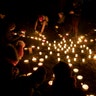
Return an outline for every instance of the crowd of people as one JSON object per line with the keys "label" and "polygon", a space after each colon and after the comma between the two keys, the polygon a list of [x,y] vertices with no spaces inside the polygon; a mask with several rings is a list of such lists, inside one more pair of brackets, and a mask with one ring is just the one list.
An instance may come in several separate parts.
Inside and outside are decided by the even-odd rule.
{"label": "crowd of people", "polygon": [[77,87],[76,84],[76,79],[73,75],[72,77],[71,68],[67,63],[61,61],[52,68],[52,72],[55,76],[53,80],[53,84],[51,86],[49,85],[47,79],[46,81],[47,75],[46,76],[47,72],[48,71],[45,66],[39,66],[37,70],[32,73],[32,74],[28,76],[24,76],[20,74],[20,70],[18,66],[19,63],[20,65],[20,59],[21,61],[24,55],[24,48],[26,45],[26,44],[22,38],[22,33],[14,37],[14,33],[16,26],[16,24],[12,23],[8,23],[7,25],[5,22],[5,28],[3,23],[3,28],[0,29],[5,29],[3,35],[2,35],[3,37],[0,42],[1,46],[0,47],[0,84],[1,86],[0,95],[3,96],[7,95],[14,96],[50,96],[48,95],[53,96],[86,96],[82,89]]}
{"label": "crowd of people", "polygon": [[[4,16],[2,15],[0,19],[0,33],[1,31],[0,40],[0,95],[3,96],[7,95],[12,96],[50,96],[86,96],[84,92],[79,88],[76,85],[76,80],[74,76],[72,76],[71,72],[71,68],[66,63],[61,61],[52,68],[53,74],[55,75],[52,86],[48,85],[48,82],[46,82],[46,76],[47,71],[45,67],[43,66],[41,66],[29,76],[24,76],[20,74],[20,70],[18,67],[18,65],[22,59],[24,55],[24,47],[26,46],[26,42],[22,38],[24,34],[20,33],[17,32],[17,35],[14,35],[17,30],[17,27],[15,23],[13,22],[9,22],[1,20],[5,15]],[[34,31],[39,31],[40,34],[43,34],[47,27],[50,20],[48,16],[44,15],[39,15],[34,25]],[[58,15],[58,18],[56,22],[55,23],[58,27],[56,31],[61,32],[65,32],[66,28],[65,27],[65,23],[66,17],[64,13],[65,12],[60,12],[56,15]],[[19,30],[20,32],[20,29]]]}

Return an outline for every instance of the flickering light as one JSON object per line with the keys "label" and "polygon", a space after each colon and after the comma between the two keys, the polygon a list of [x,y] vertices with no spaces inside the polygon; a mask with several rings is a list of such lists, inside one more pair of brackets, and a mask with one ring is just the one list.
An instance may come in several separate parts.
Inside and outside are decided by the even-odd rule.
{"label": "flickering light", "polygon": [[84,53],[84,50],[81,50],[81,53]]}
{"label": "flickering light", "polygon": [[68,47],[66,46],[68,45],[64,44],[64,48]]}
{"label": "flickering light", "polygon": [[76,44],[74,44],[74,47],[76,47]]}
{"label": "flickering light", "polygon": [[51,43],[49,43],[49,46],[51,46]]}
{"label": "flickering light", "polygon": [[70,47],[74,46],[72,45],[74,44],[70,44]]}
{"label": "flickering light", "polygon": [[56,59],[59,61],[62,59],[58,58]]}
{"label": "flickering light", "polygon": [[39,52],[39,55],[42,55],[42,52]]}
{"label": "flickering light", "polygon": [[38,51],[40,48],[38,45],[37,47]]}
{"label": "flickering light", "polygon": [[66,42],[65,38],[64,37],[63,40],[65,44]]}
{"label": "flickering light", "polygon": [[52,48],[48,47],[48,51],[49,50]]}
{"label": "flickering light", "polygon": [[62,44],[59,43],[56,45],[60,46]]}
{"label": "flickering light", "polygon": [[56,44],[53,44],[54,47],[56,47]]}
{"label": "flickering light", "polygon": [[90,55],[88,55],[89,60],[92,56]]}
{"label": "flickering light", "polygon": [[73,40],[69,39],[70,42]]}
{"label": "flickering light", "polygon": [[81,42],[77,41],[77,45],[78,44]]}
{"label": "flickering light", "polygon": [[95,40],[91,39],[90,38],[90,42],[93,42]]}
{"label": "flickering light", "polygon": [[75,54],[75,57],[78,57],[78,54]]}
{"label": "flickering light", "polygon": [[92,50],[90,48],[89,53],[90,54],[92,54]]}
{"label": "flickering light", "polygon": [[40,38],[37,40],[41,41],[43,39]]}
{"label": "flickering light", "polygon": [[96,31],[96,29],[93,30]]}
{"label": "flickering light", "polygon": [[36,37],[33,39],[38,40],[38,38]]}
{"label": "flickering light", "polygon": [[35,46],[33,45],[30,47],[35,48]]}
{"label": "flickering light", "polygon": [[72,60],[68,59],[68,63],[72,62],[70,61]]}
{"label": "flickering light", "polygon": [[61,34],[57,34],[60,35],[58,36],[62,38],[63,36]]}
{"label": "flickering light", "polygon": [[75,68],[72,70],[76,73],[80,72],[79,71],[79,69]]}
{"label": "flickering light", "polygon": [[89,47],[86,47],[86,50],[89,50]]}
{"label": "flickering light", "polygon": [[60,27],[56,25],[55,28],[58,29]]}
{"label": "flickering light", "polygon": [[77,41],[82,42],[82,39],[80,38],[77,39],[79,40]]}
{"label": "flickering light", "polygon": [[49,54],[52,55],[52,51],[50,51]]}
{"label": "flickering light", "polygon": [[38,68],[39,67],[33,67],[33,71],[36,71]]}
{"label": "flickering light", "polygon": [[57,47],[57,51],[60,51],[59,47],[58,49]]}
{"label": "flickering light", "polygon": [[29,63],[29,61],[30,60],[26,59],[25,58],[24,63],[28,64],[26,63]]}
{"label": "flickering light", "polygon": [[56,41],[53,42],[56,43]]}
{"label": "flickering light", "polygon": [[40,58],[39,60],[40,62],[44,62],[44,58]]}
{"label": "flickering light", "polygon": [[70,67],[74,66],[70,63],[68,63],[69,67]]}
{"label": "flickering light", "polygon": [[96,60],[96,54],[94,54],[93,59]]}
{"label": "flickering light", "polygon": [[61,44],[63,44],[62,40],[60,43]]}
{"label": "flickering light", "polygon": [[27,73],[27,76],[29,76],[33,73],[29,72],[31,73]]}
{"label": "flickering light", "polygon": [[53,81],[51,79],[48,83],[50,86],[53,85]]}
{"label": "flickering light", "polygon": [[85,58],[82,58],[82,62],[84,63],[85,62]]}
{"label": "flickering light", "polygon": [[65,54],[67,54],[67,51],[64,51]]}
{"label": "flickering light", "polygon": [[57,49],[56,45],[54,48],[55,49]]}
{"label": "flickering light", "polygon": [[17,35],[16,31],[14,34],[15,35]]}
{"label": "flickering light", "polygon": [[59,45],[59,49],[60,48],[63,46]]}
{"label": "flickering light", "polygon": [[86,84],[82,84],[82,86],[83,90],[87,91],[89,88],[90,87]]}
{"label": "flickering light", "polygon": [[70,47],[67,48],[70,50]]}
{"label": "flickering light", "polygon": [[92,94],[88,95],[85,96],[96,96]]}
{"label": "flickering light", "polygon": [[84,39],[85,36],[80,36],[81,39]]}
{"label": "flickering light", "polygon": [[45,35],[42,35],[41,33],[42,38],[45,39],[46,39]]}
{"label": "flickering light", "polygon": [[43,64],[44,63],[40,62],[39,61],[38,66],[42,66]]}
{"label": "flickering light", "polygon": [[75,63],[77,60],[77,58],[74,58]]}
{"label": "flickering light", "polygon": [[67,55],[66,58],[69,59],[69,55]]}
{"label": "flickering light", "polygon": [[48,57],[48,55],[45,55],[45,59],[49,58]]}
{"label": "flickering light", "polygon": [[50,41],[46,41],[47,45],[49,42]]}
{"label": "flickering light", "polygon": [[44,39],[42,41],[44,44],[46,40]]}
{"label": "flickering light", "polygon": [[83,45],[83,48],[87,47],[85,46],[87,45]]}
{"label": "flickering light", "polygon": [[31,36],[30,38],[33,39],[35,38]]}
{"label": "flickering light", "polygon": [[61,50],[62,51],[65,49],[62,47]]}
{"label": "flickering light", "polygon": [[36,56],[35,58],[34,56],[32,59],[33,62],[36,62],[37,60]]}
{"label": "flickering light", "polygon": [[72,53],[75,53],[75,48],[72,48]]}
{"label": "flickering light", "polygon": [[88,40],[86,39],[84,39],[84,42],[88,42]]}
{"label": "flickering light", "polygon": [[25,47],[24,50],[28,50],[29,49]]}
{"label": "flickering light", "polygon": [[73,41],[71,41],[71,44],[73,44]]}
{"label": "flickering light", "polygon": [[52,77],[55,78],[55,74],[53,74]]}
{"label": "flickering light", "polygon": [[68,34],[70,33],[66,33],[66,36],[70,35]]}
{"label": "flickering light", "polygon": [[82,80],[83,78],[83,76],[82,75],[78,75],[77,78],[78,80]]}
{"label": "flickering light", "polygon": [[42,45],[43,47],[45,43],[42,43]]}
{"label": "flickering light", "polygon": [[60,56],[60,53],[57,53],[57,56]]}
{"label": "flickering light", "polygon": [[84,46],[80,45],[80,49],[81,48]]}

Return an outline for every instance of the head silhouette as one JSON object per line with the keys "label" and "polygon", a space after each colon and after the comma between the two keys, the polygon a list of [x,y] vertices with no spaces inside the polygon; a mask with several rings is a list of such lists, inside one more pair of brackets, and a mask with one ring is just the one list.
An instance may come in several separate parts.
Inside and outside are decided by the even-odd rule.
{"label": "head silhouette", "polygon": [[61,61],[53,67],[53,73],[54,73],[56,78],[57,78],[70,77],[71,75],[71,70],[68,64],[64,62]]}

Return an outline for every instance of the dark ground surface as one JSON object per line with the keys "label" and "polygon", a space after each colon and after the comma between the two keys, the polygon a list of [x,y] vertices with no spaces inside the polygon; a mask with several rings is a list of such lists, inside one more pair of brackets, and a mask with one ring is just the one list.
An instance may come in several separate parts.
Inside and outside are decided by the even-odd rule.
{"label": "dark ground surface", "polygon": [[[54,29],[54,27],[52,23],[51,22],[55,20],[54,16],[56,16],[57,12],[63,9],[62,4],[63,4],[63,0],[59,0],[60,1],[62,1],[61,3],[59,2],[58,4],[58,0],[50,0],[52,1],[48,0],[48,1],[44,0],[38,1],[40,0],[35,0],[34,3],[24,1],[20,3],[20,2],[15,1],[15,0],[11,2],[7,1],[6,2],[1,0],[0,3],[0,13],[2,13],[6,14],[8,20],[11,21],[15,22],[19,28],[21,28],[27,30],[26,35],[27,36],[23,39],[26,43],[26,47],[29,47],[30,45],[34,45],[35,47],[32,54],[29,54],[28,50],[25,50],[24,58],[20,61],[20,63],[21,73],[26,74],[29,72],[33,72],[33,67],[39,65],[37,65],[39,61],[36,62],[32,62],[32,57],[36,57],[39,60],[39,58],[44,58],[45,55],[48,55],[48,59],[43,62],[43,65],[47,67],[48,72],[47,76],[48,80],[50,79],[51,75],[51,70],[53,66],[57,63],[57,56],[56,56],[58,52],[56,49],[54,49],[53,45],[51,47],[51,51],[54,53],[51,55],[49,54],[49,50],[47,49],[49,45],[45,43],[44,47],[40,44],[43,42],[35,39],[30,39],[30,36],[37,37],[38,37],[38,35],[34,33],[33,27],[34,29],[34,24],[38,14],[44,13],[48,15],[50,18],[49,26],[48,27],[44,34],[46,36],[46,40],[50,42],[52,44],[55,39],[57,42],[56,44],[61,42],[62,40],[62,38],[60,38]],[[79,55],[77,63],[72,61],[73,66],[73,68],[78,68],[79,70],[79,72],[74,75],[78,76],[76,75],[81,75],[83,76],[83,80],[77,82],[77,83],[79,87],[81,83],[85,83],[88,84],[89,88],[89,90],[84,92],[86,92],[86,94],[95,94],[95,96],[96,96],[96,61],[95,61],[91,58],[89,61],[88,57],[89,53],[87,49],[86,51],[85,48],[80,48],[81,47],[79,46],[84,44],[94,51],[92,53],[92,58],[96,51],[96,38],[95,40],[96,34],[94,30],[95,28],[96,30],[96,11],[95,13],[96,5],[96,0],[80,0],[83,2],[82,19],[80,20],[79,33],[79,34],[83,35],[87,34],[86,38],[88,41],[87,43],[81,42],[83,43],[77,44],[76,51],[76,53]],[[63,61],[67,62],[66,55],[69,55],[71,59],[72,60],[73,60],[74,55],[71,51],[66,54],[63,53],[65,52],[60,51],[60,59],[61,57]],[[71,33],[66,39],[67,46],[68,47],[63,50],[67,50],[70,45],[70,42],[67,40],[71,39],[74,41],[75,41],[74,44],[77,42],[74,40],[74,33]],[[81,62],[81,58],[85,58],[87,62],[83,63]],[[24,60],[27,59],[30,61],[28,64],[24,63]],[[84,51],[84,53],[82,55],[79,51],[83,49]],[[43,52],[43,56],[39,55],[38,56],[39,52]],[[70,10],[70,5],[68,2],[68,5],[65,9],[69,8]],[[40,50],[37,50],[36,47],[39,46],[40,46]],[[93,39],[93,43],[89,41]],[[66,0],[69,2],[70,0]],[[64,35],[66,32],[65,30]],[[42,4],[44,3],[45,5]],[[61,45],[63,46],[62,43]],[[45,3],[43,2],[45,1]],[[58,10],[59,8],[60,10]]]}
{"label": "dark ground surface", "polygon": [[[31,25],[28,23],[27,23],[24,25],[26,30],[27,30],[26,36],[24,40],[26,44],[26,48],[27,47],[34,45],[36,47],[34,48],[33,49],[33,53],[31,54],[30,55],[28,50],[25,50],[25,54],[23,59],[22,59],[20,63],[20,68],[22,65],[21,72],[21,73],[26,74],[33,71],[33,67],[39,66],[38,65],[38,63],[40,58],[44,58],[45,55],[48,55],[48,59],[46,60],[44,60],[43,65],[46,66],[48,73],[47,75],[49,76],[47,78],[49,81],[52,73],[52,70],[51,70],[53,66],[57,63],[57,57],[59,56],[56,56],[58,52],[55,48],[54,50],[53,43],[55,39],[57,42],[56,44],[60,43],[62,40],[63,39],[59,37],[55,30],[52,29],[52,27],[48,27],[46,31],[42,34],[44,34],[46,38],[46,42],[47,41],[52,44],[51,49],[52,50],[48,50],[48,46],[49,46],[45,41],[45,45],[43,47],[42,44],[42,39],[40,42],[37,38],[36,40],[37,37],[41,38],[43,37],[39,37],[38,34],[35,33],[33,29],[33,25]],[[70,45],[69,38],[70,40],[71,38],[75,45],[76,44],[76,40],[74,40],[74,36],[72,35],[71,35],[73,33],[69,33],[71,34],[67,37],[66,40],[67,48],[65,48],[64,51],[62,51],[60,51],[60,57],[63,61],[68,62],[66,58],[67,55],[69,55],[71,60],[72,60],[73,68],[78,68],[79,70],[79,72],[77,73],[72,72],[77,76],[77,75],[81,75],[83,76],[83,80],[79,81],[78,79],[77,84],[80,88],[81,87],[81,83],[87,84],[89,87],[88,91],[86,91],[85,90],[86,94],[95,94],[96,96],[96,85],[95,87],[96,83],[96,61],[92,59],[94,58],[93,57],[96,52],[95,47],[96,49],[96,45],[95,34],[94,32],[92,33],[90,33],[90,35],[84,37],[89,41],[86,44],[83,40],[83,42],[79,44],[78,43],[75,49],[77,54],[79,55],[77,62],[75,62],[73,61],[74,55],[71,51],[66,54],[64,54],[64,53],[65,49],[66,51]],[[80,48],[81,45],[85,45],[91,49],[92,51],[92,56],[91,54],[92,58],[90,59],[88,59],[89,52],[87,52],[89,51],[84,49],[86,48]],[[32,57],[36,57],[37,58],[37,62],[33,62],[32,59]],[[29,64],[24,63],[24,60],[27,59],[30,61]],[[82,63],[81,59],[84,58],[86,59],[85,63]],[[51,56],[49,53],[49,51],[52,51],[53,53]],[[38,45],[40,48],[40,50],[36,49],[37,47]],[[39,51],[40,52],[44,53],[41,55],[39,55]],[[84,50],[84,52],[82,55],[81,50]],[[35,37],[32,39],[30,39],[31,36]],[[61,44],[62,48],[64,45],[65,44]],[[93,42],[90,41],[93,40]]]}

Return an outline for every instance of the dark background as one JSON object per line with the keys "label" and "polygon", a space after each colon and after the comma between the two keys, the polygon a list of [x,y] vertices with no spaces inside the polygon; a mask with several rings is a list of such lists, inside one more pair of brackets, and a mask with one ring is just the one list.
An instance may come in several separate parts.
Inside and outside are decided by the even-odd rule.
{"label": "dark background", "polygon": [[[50,16],[54,16],[57,12],[62,11],[67,11],[71,9],[72,4],[73,0],[18,0],[20,1],[15,0],[11,1],[7,0],[6,1],[2,0],[0,0],[0,11],[1,11],[0,13],[4,13],[11,16],[15,18],[15,17],[18,18],[22,18],[22,19],[26,17],[31,18],[31,17],[36,15],[38,14],[42,14],[42,13],[46,14]],[[93,20],[95,19],[96,21],[96,10],[95,12],[96,6],[96,0],[76,0],[76,1],[81,3],[82,7],[82,16],[86,19]]]}

